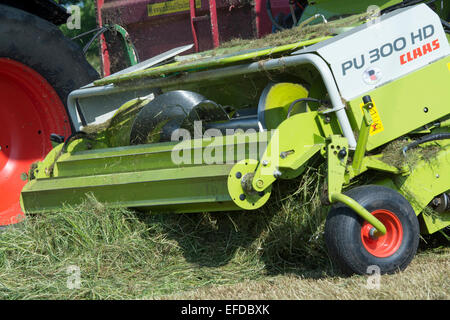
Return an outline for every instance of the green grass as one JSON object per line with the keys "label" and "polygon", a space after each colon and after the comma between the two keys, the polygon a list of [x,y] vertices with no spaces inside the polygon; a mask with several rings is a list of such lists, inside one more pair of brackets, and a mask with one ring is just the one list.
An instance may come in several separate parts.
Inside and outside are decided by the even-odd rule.
{"label": "green grass", "polygon": [[294,273],[271,276],[258,280],[247,280],[241,283],[221,286],[208,286],[185,292],[176,293],[171,295],[161,297],[161,299],[208,299],[212,297],[216,299],[255,299],[259,300],[288,299],[319,299],[323,300],[336,299],[357,300],[361,299],[368,300],[403,300],[407,299],[436,300],[450,300],[450,249],[441,246],[437,248],[429,248],[420,251],[410,265],[405,271],[391,275],[383,275],[379,280],[379,288],[368,287],[368,282],[373,284],[368,277],[362,276],[343,277],[331,276],[315,278],[302,276]]}
{"label": "green grass", "polygon": [[98,52],[88,52],[87,56],[86,54],[86,59],[97,72],[100,76],[101,74],[101,60],[99,55]]}
{"label": "green grass", "polygon": [[[321,182],[324,177],[322,170],[310,168],[300,179],[282,182],[284,188],[274,188],[271,202],[262,209],[254,212],[234,212],[186,214],[154,214],[135,212],[125,209],[108,209],[90,196],[83,205],[75,208],[67,207],[60,211],[27,217],[21,224],[4,229],[0,234],[0,299],[149,299],[195,297],[209,299],[226,297],[220,288],[238,288],[244,283],[249,283],[249,287],[265,288],[264,284],[280,280],[278,291],[267,298],[296,298],[283,295],[283,283],[292,279],[309,279],[311,286],[335,279],[341,279],[329,261],[323,241],[323,229],[327,208],[320,206]],[[80,268],[81,284],[80,289],[69,289],[67,269],[74,264]],[[247,298],[242,294],[236,298]],[[192,293],[200,291],[198,295]]]}

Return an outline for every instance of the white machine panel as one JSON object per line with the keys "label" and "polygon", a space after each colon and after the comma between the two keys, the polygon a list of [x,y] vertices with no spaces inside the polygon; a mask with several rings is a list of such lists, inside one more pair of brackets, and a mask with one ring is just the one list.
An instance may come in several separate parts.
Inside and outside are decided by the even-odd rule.
{"label": "white machine panel", "polygon": [[450,54],[450,48],[439,18],[427,5],[421,4],[416,6],[398,10],[381,16],[377,21],[371,21],[335,37],[294,53],[299,54],[309,52],[317,52],[330,66],[342,97],[346,100],[350,100],[393,80],[399,78],[432,62]]}

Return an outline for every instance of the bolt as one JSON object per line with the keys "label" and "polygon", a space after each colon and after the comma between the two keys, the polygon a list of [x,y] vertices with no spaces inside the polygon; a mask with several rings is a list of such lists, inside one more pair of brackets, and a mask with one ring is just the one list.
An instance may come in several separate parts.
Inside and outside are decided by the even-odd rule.
{"label": "bolt", "polygon": [[263,166],[267,166],[269,162],[267,160],[263,160],[262,163]]}
{"label": "bolt", "polygon": [[239,179],[243,176],[242,175],[241,172],[237,172],[236,174],[236,178]]}
{"label": "bolt", "polygon": [[432,201],[433,206],[438,207],[441,203],[441,202],[440,198],[434,198]]}
{"label": "bolt", "polygon": [[439,174],[436,174],[436,178],[439,178],[440,177]]}
{"label": "bolt", "polygon": [[427,113],[429,109],[426,107],[422,110],[426,113]]}
{"label": "bolt", "polygon": [[370,238],[375,239],[377,239],[377,237],[378,239],[377,232],[376,228],[372,227],[369,231],[369,234]]}
{"label": "bolt", "polygon": [[292,150],[287,150],[289,151],[284,151],[280,153],[280,158],[284,159],[288,156],[294,153],[296,151]]}
{"label": "bolt", "polygon": [[277,168],[276,170],[274,170],[273,174],[275,178],[279,178],[282,174]]}
{"label": "bolt", "polygon": [[264,183],[262,179],[258,179],[256,182],[256,186],[259,188],[262,188],[264,185]]}
{"label": "bolt", "polygon": [[347,154],[347,152],[345,148],[341,149],[338,153],[338,158],[341,159],[345,158],[345,157]]}
{"label": "bolt", "polygon": [[362,99],[364,104],[368,104],[368,103],[372,102],[372,100],[370,96],[371,95],[365,95],[367,96],[363,96]]}
{"label": "bolt", "polygon": [[244,201],[246,197],[245,194],[241,194],[239,197],[240,200],[243,201]]}

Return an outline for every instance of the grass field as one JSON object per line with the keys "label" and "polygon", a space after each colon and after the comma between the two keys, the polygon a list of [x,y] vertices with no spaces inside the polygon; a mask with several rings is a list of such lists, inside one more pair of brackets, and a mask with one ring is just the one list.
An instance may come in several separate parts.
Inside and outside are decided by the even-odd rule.
{"label": "grass field", "polygon": [[247,280],[241,283],[221,286],[208,286],[189,291],[161,297],[163,299],[208,299],[212,298],[217,299],[255,299],[259,300],[316,299],[326,300],[335,299],[345,299],[355,300],[359,299],[370,300],[397,299],[401,300],[410,299],[419,299],[424,300],[431,299],[448,300],[450,296],[450,274],[448,270],[450,266],[450,250],[446,248],[438,248],[428,249],[419,253],[408,268],[404,272],[393,275],[380,276],[379,287],[371,287],[372,282],[369,277],[355,276],[347,278],[335,276],[332,271],[326,276],[306,276],[301,273],[282,274],[275,276],[269,276],[256,280]]}
{"label": "grass field", "polygon": [[[0,231],[0,299],[450,299],[450,249],[446,239],[438,234],[422,240],[418,255],[406,271],[395,275],[382,276],[379,290],[366,289],[366,276],[342,277],[329,261],[323,241],[323,228],[327,209],[320,206],[320,185],[323,175],[320,169],[311,169],[301,179],[283,182],[283,192],[277,187],[272,195],[272,201],[261,210],[250,212],[183,214],[149,214],[120,209],[108,209],[90,197],[82,206],[36,216],[29,216],[18,225]],[[73,281],[75,274],[69,270],[79,270],[79,286]]]}

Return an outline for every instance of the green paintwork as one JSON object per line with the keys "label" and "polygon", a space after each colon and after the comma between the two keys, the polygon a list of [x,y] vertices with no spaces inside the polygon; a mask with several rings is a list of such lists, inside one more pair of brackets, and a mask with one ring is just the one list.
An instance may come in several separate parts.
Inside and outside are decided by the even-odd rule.
{"label": "green paintwork", "polygon": [[223,67],[251,60],[260,59],[266,57],[270,57],[281,54],[285,54],[322,41],[332,37],[322,37],[315,39],[274,47],[258,50],[254,50],[250,52],[233,54],[229,56],[224,56],[217,58],[208,58],[187,62],[177,62],[161,66],[117,76],[111,76],[107,78],[95,81],[94,84],[99,86],[113,83],[117,84],[123,82],[142,79],[142,78],[159,77],[180,72],[190,72],[208,69]]}
{"label": "green paintwork", "polygon": [[140,111],[151,99],[147,98],[138,98],[129,101],[119,108],[115,113],[105,129],[105,131],[99,134],[104,134],[109,146],[115,147],[116,146],[125,146],[129,145],[131,129],[135,118]]}
{"label": "green paintwork", "polygon": [[[421,213],[424,209],[436,195],[449,191],[450,171],[450,140],[441,140],[420,145],[423,147],[434,145],[439,146],[440,149],[436,155],[429,159],[423,159],[416,163],[411,173],[407,176],[397,175],[394,181],[399,190],[409,201],[417,214]],[[450,212],[434,215],[430,215],[425,212],[421,214],[427,229],[427,233],[433,233],[445,227],[450,225]]]}
{"label": "green paintwork", "polygon": [[[450,63],[450,56],[446,57],[421,69],[371,91],[370,95],[372,99],[376,104],[379,114],[385,130],[376,134],[369,136],[367,144],[367,151],[372,150],[382,145],[408,133],[426,124],[448,115],[448,105],[443,101],[450,101],[450,71],[447,64]],[[350,111],[348,114],[352,127],[358,128],[361,123],[363,115],[360,106],[362,99],[362,95],[349,102]],[[428,112],[424,112],[424,108],[427,108]],[[422,94],[411,94],[413,92]],[[434,84],[428,86],[425,84]]]}
{"label": "green paintwork", "polygon": [[276,172],[279,170],[282,176],[284,170],[296,170],[306,164],[308,160],[318,152],[324,144],[325,139],[322,136],[319,122],[317,119],[319,116],[316,110],[307,112],[296,114],[283,121],[273,133],[254,176],[253,184],[253,188],[258,191],[263,191],[276,180]]}
{"label": "green paintwork", "polygon": [[[323,14],[328,19],[337,16],[366,12],[369,6],[374,5],[378,6],[382,10],[388,7],[401,3],[403,0],[357,0],[359,1],[351,0],[316,0],[307,6],[301,17],[298,21],[299,24],[303,22],[316,14]],[[439,16],[447,21],[450,14],[450,2],[445,0],[439,0],[435,2],[434,10]],[[428,2],[428,0],[424,0],[422,2]],[[321,22],[321,20],[317,20],[317,22]]]}
{"label": "green paintwork", "polygon": [[386,229],[384,225],[373,215],[369,212],[356,201],[349,197],[343,194],[339,193],[333,193],[329,195],[332,203],[339,202],[343,203],[349,207],[370,224],[382,235],[386,234]]}
{"label": "green paintwork", "polygon": [[[423,155],[421,160],[415,163],[414,166],[406,171],[401,171],[397,169],[397,172],[393,171],[384,178],[376,182],[376,184],[385,186],[401,193],[411,204],[415,212],[423,222],[421,226],[421,232],[425,234],[430,234],[442,229],[450,225],[450,212],[442,213],[438,213],[426,209],[431,200],[436,196],[444,192],[449,192],[450,170],[450,140],[439,140],[422,144],[417,148],[423,148],[425,157]],[[449,132],[448,126],[442,125],[432,130],[430,133]],[[427,157],[426,149],[432,146],[437,147],[439,151],[434,155]],[[376,170],[383,171],[381,168]],[[440,124],[445,124],[444,121]],[[365,157],[367,159],[372,157]]]}
{"label": "green paintwork", "polygon": [[[93,193],[98,200],[110,206],[121,206],[145,208],[151,207],[153,211],[188,212],[203,210],[213,211],[236,210],[241,209],[234,204],[228,192],[227,181],[230,171],[235,163],[244,159],[258,160],[258,148],[265,148],[267,141],[266,133],[248,133],[207,139],[196,139],[177,142],[77,151],[77,146],[89,144],[85,139],[76,140],[67,147],[68,152],[60,155],[54,166],[52,178],[47,174],[62,146],[56,147],[39,166],[39,172],[35,179],[27,184],[21,193],[21,204],[25,212],[43,212],[59,208],[62,203],[73,205],[81,204],[88,193]],[[214,163],[215,157],[227,163]],[[219,154],[226,155],[224,160]]]}
{"label": "green paintwork", "polygon": [[[279,124],[287,118],[289,107],[295,100],[308,97],[308,91],[302,85],[294,83],[282,82],[281,83],[269,84],[270,88],[265,98],[264,111],[265,125],[268,130],[275,129],[279,126]],[[292,115],[297,113],[306,111],[306,103],[297,103],[292,109],[291,113]]]}
{"label": "green paintwork", "polygon": [[376,5],[382,9],[396,4],[401,2],[403,0],[357,0],[359,1],[351,0],[319,0],[317,1],[313,1],[313,4],[308,5],[299,20],[299,24],[300,23],[308,19],[316,14],[322,14],[328,19],[332,17],[365,12],[370,5]]}
{"label": "green paintwork", "polygon": [[369,170],[373,170],[382,172],[390,174],[404,174],[410,171],[405,172],[394,166],[390,165],[386,163],[381,160],[383,154],[375,154],[377,155],[365,156],[362,160],[361,164],[356,171],[352,165],[347,167],[345,178],[345,184],[350,184],[350,181],[357,176]]}
{"label": "green paintwork", "polygon": [[[348,152],[348,144],[347,139],[339,135],[331,135],[327,141],[327,162],[328,172],[327,177],[328,197],[330,202],[333,202],[331,195],[341,194],[342,187],[345,181],[345,174],[347,166]],[[345,155],[343,156],[338,153],[345,149]]]}
{"label": "green paintwork", "polygon": [[[155,211],[165,211],[168,204],[174,212],[190,212],[190,205],[203,204],[211,205],[215,204],[217,210],[234,207],[228,194],[225,182],[232,165],[204,165],[206,166],[176,168],[141,171],[137,174],[133,172],[116,173],[99,175],[36,180],[31,181],[24,189],[21,196],[22,203],[27,212],[41,212],[59,208],[62,203],[73,205],[80,204],[88,193],[93,193],[97,200],[110,206],[145,207],[152,206]],[[174,205],[180,205],[179,210],[173,209]]]}
{"label": "green paintwork", "polygon": [[370,102],[363,105],[362,109],[363,113],[363,119],[361,122],[357,144],[354,154],[352,167],[355,173],[359,174],[361,170],[362,161],[363,161],[366,149],[366,147],[369,136],[370,129],[373,122],[369,110],[373,107],[373,103]]}
{"label": "green paintwork", "polygon": [[254,210],[259,208],[267,202],[271,194],[272,185],[260,194],[251,189],[252,177],[259,161],[252,159],[245,159],[234,165],[228,176],[228,190],[231,197],[235,204],[241,208],[247,210]]}
{"label": "green paintwork", "polygon": [[133,43],[132,42],[128,33],[124,28],[119,25],[115,24],[111,28],[119,34],[120,34],[122,38],[122,42],[130,64],[130,66],[133,66],[139,63],[137,55],[137,51]]}

